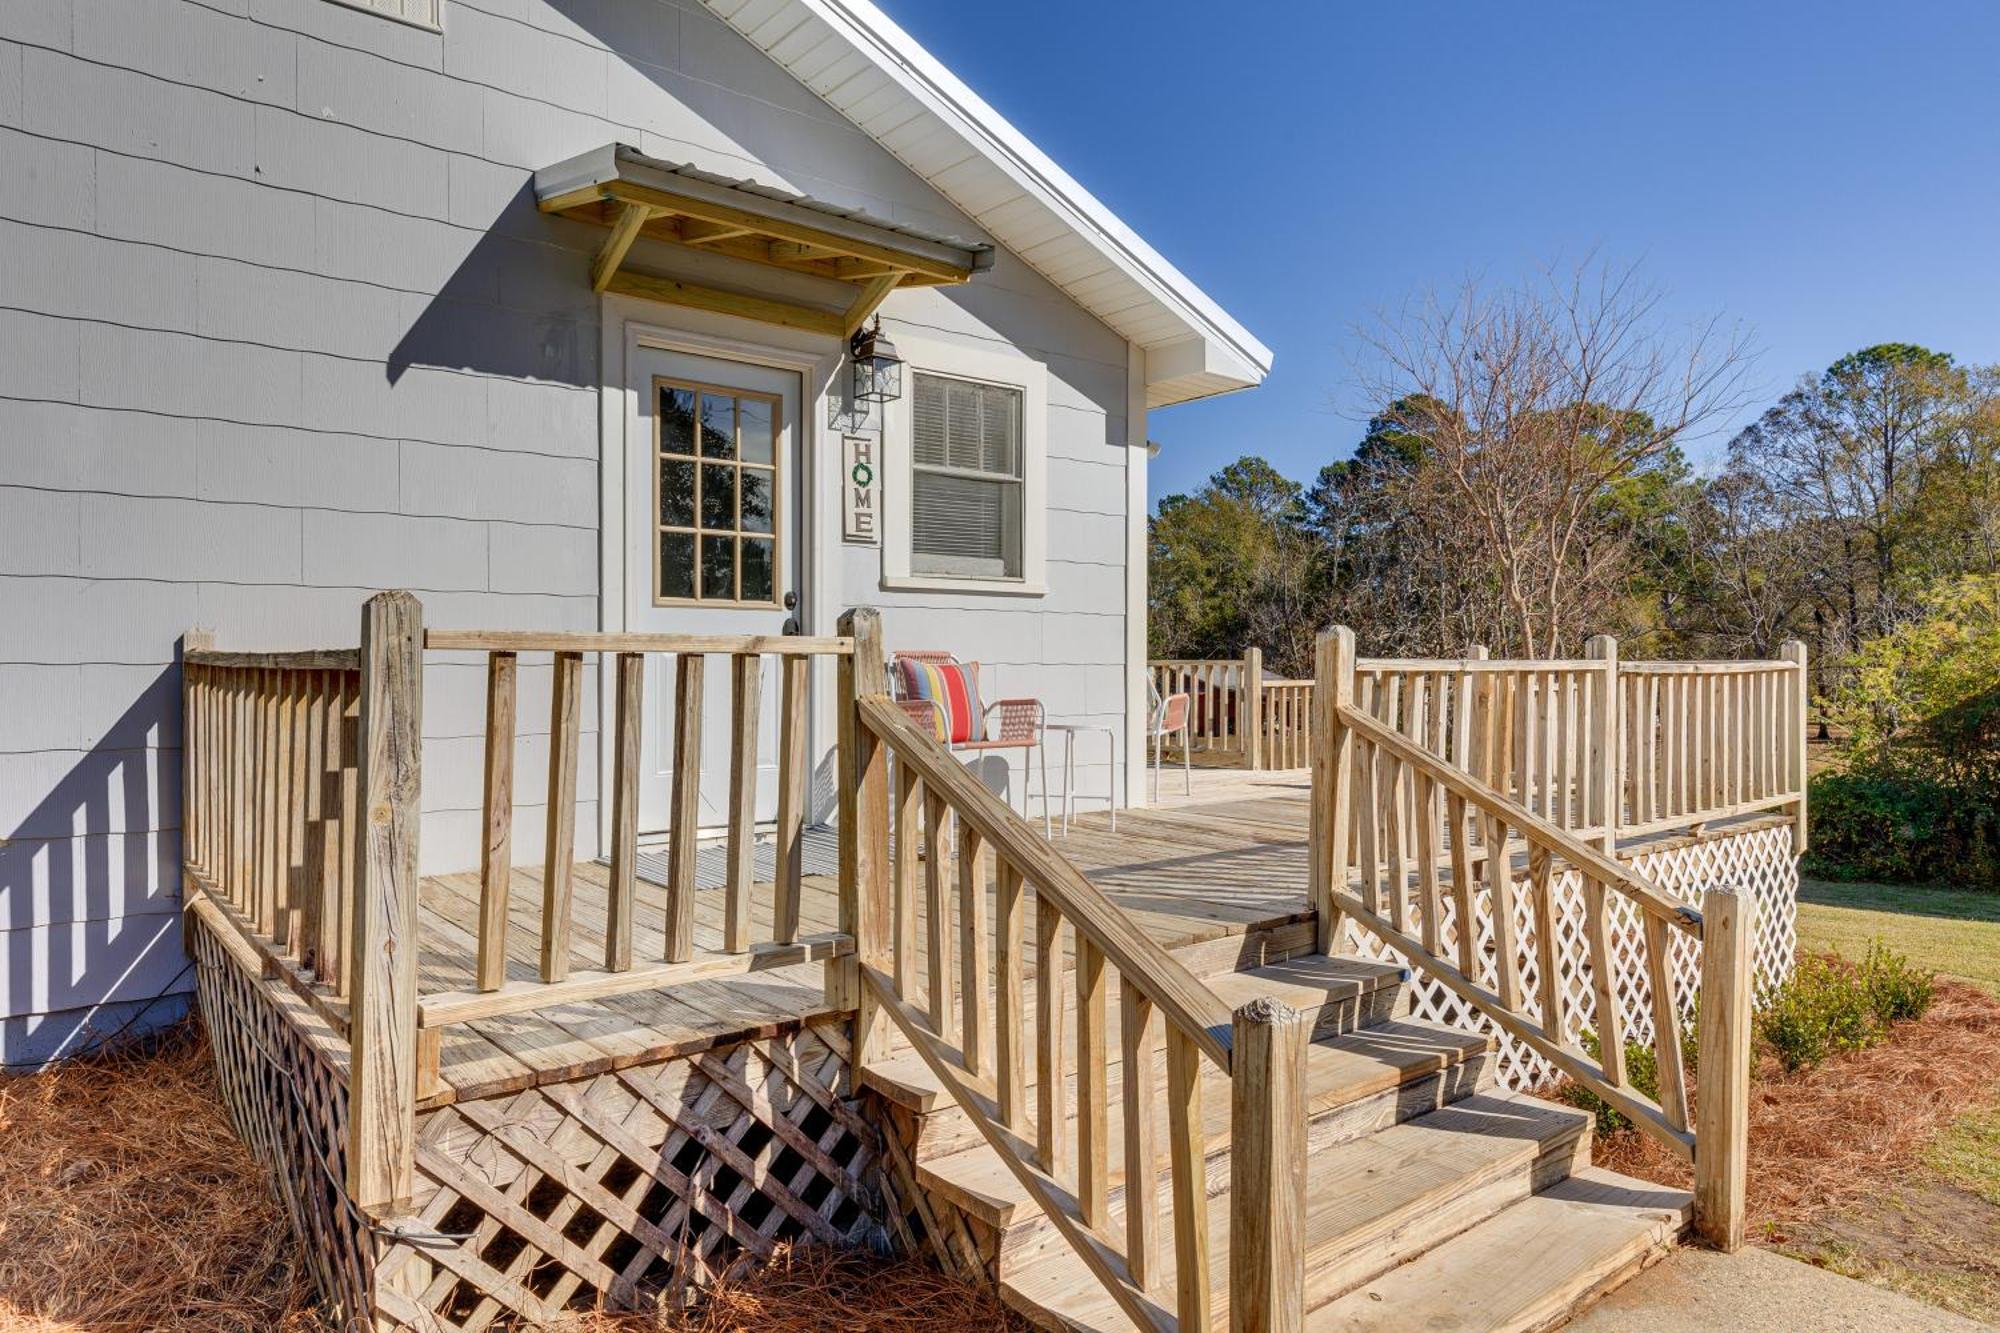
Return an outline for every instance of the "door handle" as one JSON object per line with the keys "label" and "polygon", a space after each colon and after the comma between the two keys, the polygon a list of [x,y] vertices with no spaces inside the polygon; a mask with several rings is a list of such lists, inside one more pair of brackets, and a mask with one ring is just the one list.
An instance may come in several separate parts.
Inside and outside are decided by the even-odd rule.
{"label": "door handle", "polygon": [[[799,636],[803,631],[797,614],[788,615],[780,634],[786,636]],[[796,591],[788,591],[783,595],[782,606],[789,612],[795,612],[798,601]]]}

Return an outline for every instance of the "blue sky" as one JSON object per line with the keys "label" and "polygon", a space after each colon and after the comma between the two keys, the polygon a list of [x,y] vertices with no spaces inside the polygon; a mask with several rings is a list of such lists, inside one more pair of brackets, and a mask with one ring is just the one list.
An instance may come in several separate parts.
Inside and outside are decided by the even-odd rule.
{"label": "blue sky", "polygon": [[[1677,317],[1721,313],[1745,324],[1760,353],[1752,374],[1765,399],[1858,345],[1916,340],[1974,362],[2000,362],[2000,3],[1758,0],[1756,4],[1347,2],[1219,5],[1181,0],[880,0],[895,19],[1275,350],[1276,370],[1261,389],[1154,414],[1153,498],[1190,487],[1237,454],[1258,452],[1301,481],[1352,448],[1368,410],[1353,387],[1354,327],[1419,290],[1476,275],[1511,282],[1546,260],[1597,252],[1613,262],[1641,261]],[[1694,445],[1697,460],[1713,459],[1721,437]]]}

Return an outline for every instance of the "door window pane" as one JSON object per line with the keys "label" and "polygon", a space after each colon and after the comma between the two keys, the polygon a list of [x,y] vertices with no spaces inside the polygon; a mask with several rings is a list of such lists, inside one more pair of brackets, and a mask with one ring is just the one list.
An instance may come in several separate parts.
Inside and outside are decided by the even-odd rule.
{"label": "door window pane", "polygon": [[704,458],[735,458],[737,450],[735,441],[736,398],[704,391],[700,396],[701,452]]}
{"label": "door window pane", "polygon": [[774,506],[773,486],[774,476],[769,470],[746,467],[741,470],[741,529],[746,532],[769,533],[773,531]]}
{"label": "door window pane", "polygon": [[662,600],[777,605],[779,601],[778,540],[782,477],[778,466],[777,431],[782,427],[776,399],[709,385],[661,383],[657,390],[658,548],[657,597]]}
{"label": "door window pane", "polygon": [[745,602],[774,600],[774,542],[747,537],[741,544],[742,566],[741,574],[742,584],[740,596]]}
{"label": "door window pane", "polygon": [[660,537],[660,563],[659,596],[668,599],[687,599],[695,596],[694,558],[696,542],[692,533],[663,532]]}
{"label": "door window pane", "polygon": [[736,486],[737,468],[733,466],[704,463],[702,467],[701,490],[702,527],[707,530],[731,531],[736,528]]}
{"label": "door window pane", "polygon": [[770,464],[774,458],[775,417],[774,404],[768,400],[744,398],[738,400],[738,421],[742,460],[749,463]]}
{"label": "door window pane", "polygon": [[694,526],[695,474],[696,465],[692,462],[668,458],[660,461],[660,508],[659,521],[663,526],[690,527]]}
{"label": "door window pane", "polygon": [[703,599],[734,600],[736,595],[734,561],[737,542],[733,537],[705,535],[701,538],[701,582]]}
{"label": "door window pane", "polygon": [[661,388],[659,407],[660,449],[662,453],[693,454],[693,431],[695,394],[693,390],[669,386]]}

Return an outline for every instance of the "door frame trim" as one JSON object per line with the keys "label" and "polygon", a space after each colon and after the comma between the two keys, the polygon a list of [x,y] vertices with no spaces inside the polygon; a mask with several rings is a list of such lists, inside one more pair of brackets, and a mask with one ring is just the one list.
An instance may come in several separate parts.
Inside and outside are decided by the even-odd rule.
{"label": "door frame trim", "polygon": [[[607,292],[600,297],[600,561],[598,627],[617,633],[627,629],[625,489],[637,404],[633,380],[635,355],[644,347],[792,371],[800,377],[795,499],[799,534],[796,559],[801,585],[798,612],[806,632],[819,632],[835,615],[832,587],[838,576],[828,534],[838,534],[837,493],[817,484],[825,404],[846,353],[833,337],[777,328],[730,316],[674,309],[675,325],[657,323],[663,312],[659,304]],[[599,848],[609,845],[612,748],[601,739],[613,735],[615,702],[599,674]],[[831,744],[833,718],[827,709],[811,708],[808,749],[816,757]],[[828,698],[833,687],[831,660],[815,659],[808,698]]]}

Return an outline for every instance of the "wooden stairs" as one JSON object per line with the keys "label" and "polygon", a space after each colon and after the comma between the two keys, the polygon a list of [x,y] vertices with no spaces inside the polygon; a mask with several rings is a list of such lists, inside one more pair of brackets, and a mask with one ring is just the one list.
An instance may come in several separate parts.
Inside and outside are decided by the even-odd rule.
{"label": "wooden stairs", "polygon": [[[1205,975],[1205,983],[1231,1009],[1265,995],[1315,1017],[1314,1039],[1308,1050],[1307,1211],[1304,1257],[1306,1329],[1320,1330],[1421,1329],[1436,1333],[1548,1329],[1664,1254],[1680,1238],[1691,1216],[1691,1196],[1591,1166],[1591,1120],[1583,1112],[1497,1087],[1492,1043],[1485,1038],[1408,1017],[1408,980],[1398,969],[1353,959],[1311,955]],[[1128,1329],[1133,1325],[919,1058],[907,1049],[868,1062],[861,1083],[892,1105],[894,1122],[914,1132],[906,1149],[915,1188],[962,1224],[978,1260],[1010,1306],[1041,1327],[1094,1330]],[[1203,1105],[1216,1328],[1228,1328],[1229,1113],[1227,1080],[1211,1067]],[[1113,1228],[1122,1210],[1122,1118],[1110,1118]],[[1172,1292],[1174,1245],[1163,1245],[1156,1289]],[[1217,955],[1180,952],[1198,976]],[[1119,1096],[1120,1060],[1107,1064],[1114,1106]]]}

